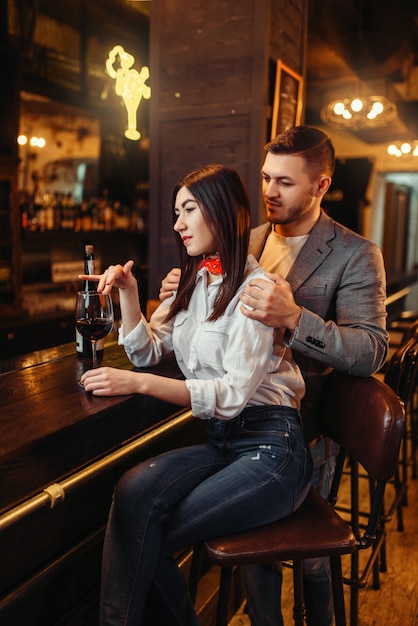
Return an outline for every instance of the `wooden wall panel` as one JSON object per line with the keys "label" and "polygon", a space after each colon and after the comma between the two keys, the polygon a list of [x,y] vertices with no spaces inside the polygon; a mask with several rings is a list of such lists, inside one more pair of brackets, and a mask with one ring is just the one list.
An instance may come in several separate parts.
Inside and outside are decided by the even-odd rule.
{"label": "wooden wall panel", "polygon": [[302,43],[304,39],[307,0],[214,0],[210,2],[166,0],[152,3],[150,26],[150,61],[152,94],[150,104],[150,219],[149,298],[157,297],[161,280],[170,268],[178,263],[177,249],[171,230],[170,202],[172,185],[193,168],[215,161],[237,168],[248,186],[252,207],[252,218],[254,226],[264,220],[264,208],[261,201],[259,173],[264,154],[263,145],[269,140],[274,79],[272,72],[280,49],[287,64],[300,73],[303,65]]}
{"label": "wooden wall panel", "polygon": [[[236,168],[244,179],[248,179],[249,169],[249,162],[244,158],[248,150],[249,137],[248,130],[248,114],[238,115],[232,117],[225,114],[218,117],[206,117],[184,120],[173,120],[162,123],[160,127],[163,138],[160,153],[160,162],[165,181],[159,191],[160,227],[159,248],[163,253],[160,259],[161,270],[164,275],[173,266],[173,262],[177,257],[177,246],[172,224],[171,202],[173,185],[179,180],[181,176],[192,168],[219,162],[228,164]],[[179,148],[179,133],[182,137],[182,143]],[[201,149],[201,144],[205,145],[205,151]],[[199,143],[194,139],[199,136]]]}

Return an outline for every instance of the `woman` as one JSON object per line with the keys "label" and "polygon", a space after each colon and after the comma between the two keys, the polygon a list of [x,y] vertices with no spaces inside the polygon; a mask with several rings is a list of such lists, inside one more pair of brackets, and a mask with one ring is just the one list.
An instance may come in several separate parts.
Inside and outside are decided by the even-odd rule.
{"label": "woman", "polygon": [[249,199],[245,187],[236,171],[219,165],[210,165],[190,174],[175,188],[173,195],[174,227],[181,245],[181,278],[177,294],[162,303],[148,324],[141,312],[136,281],[131,271],[133,262],[110,267],[97,279],[98,290],[108,294],[113,285],[119,289],[122,323],[119,340],[134,365],[144,367],[157,363],[165,353],[173,350],[185,380],[174,380],[151,374],[103,367],[86,372],[81,379],[86,391],[99,395],[142,393],[191,408],[195,417],[209,422],[207,443],[171,451],[144,462],[123,475],[116,486],[105,538],[102,573],[101,625],[140,624],[146,598],[157,611],[164,626],[198,624],[182,575],[172,557],[177,551],[212,537],[258,526],[288,515],[300,505],[308,490],[312,471],[310,454],[305,444],[299,417],[299,405],[305,389],[301,373],[281,340],[272,351],[274,330],[242,315],[239,295],[250,279],[265,275],[254,259],[247,254],[250,225]]}

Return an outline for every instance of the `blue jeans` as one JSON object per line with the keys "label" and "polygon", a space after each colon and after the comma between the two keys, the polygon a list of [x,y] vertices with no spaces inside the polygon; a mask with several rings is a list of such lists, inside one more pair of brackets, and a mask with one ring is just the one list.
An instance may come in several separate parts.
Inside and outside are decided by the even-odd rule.
{"label": "blue jeans", "polygon": [[[247,608],[251,619],[251,626],[284,626],[281,610],[282,569],[279,563],[273,564],[242,566],[242,574],[248,602]],[[303,571],[304,599],[306,611],[306,618],[308,626],[332,626],[334,619],[330,564],[328,557],[303,560]],[[335,456],[319,464],[314,462],[312,484],[321,494],[324,498],[328,497],[335,468]]]}
{"label": "blue jeans", "polygon": [[103,556],[100,624],[104,626],[139,625],[147,597],[158,610],[163,626],[180,626],[199,625],[189,597],[184,579],[173,557],[177,551],[214,537],[258,526],[288,515],[298,507],[306,496],[311,481],[312,458],[305,444],[298,413],[294,409],[277,406],[247,408],[231,421],[209,420],[207,443],[167,452],[140,464],[123,475],[116,486],[106,532]]}

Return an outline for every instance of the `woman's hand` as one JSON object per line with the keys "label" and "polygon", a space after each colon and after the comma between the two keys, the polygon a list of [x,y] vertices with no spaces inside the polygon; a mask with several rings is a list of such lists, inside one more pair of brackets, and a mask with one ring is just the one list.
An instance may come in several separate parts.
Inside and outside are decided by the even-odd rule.
{"label": "woman's hand", "polygon": [[130,260],[123,266],[119,264],[110,266],[100,275],[96,274],[90,275],[83,274],[78,277],[82,280],[87,280],[98,283],[97,287],[97,291],[105,295],[110,293],[113,286],[119,289],[125,289],[137,285],[136,280],[131,271],[134,264],[134,260]]}
{"label": "woman's hand", "polygon": [[85,391],[92,393],[93,395],[108,396],[114,396],[135,394],[141,392],[141,378],[144,374],[128,370],[124,370],[108,367],[101,367],[89,370],[83,374],[80,380],[80,384],[84,387]]}
{"label": "woman's hand", "polygon": [[191,404],[191,397],[185,381],[161,376],[147,372],[137,372],[129,370],[124,370],[108,367],[101,367],[89,370],[83,374],[80,380],[80,384],[84,387],[85,391],[91,393],[96,396],[113,396],[137,394],[142,394],[147,395],[184,407],[189,408]]}

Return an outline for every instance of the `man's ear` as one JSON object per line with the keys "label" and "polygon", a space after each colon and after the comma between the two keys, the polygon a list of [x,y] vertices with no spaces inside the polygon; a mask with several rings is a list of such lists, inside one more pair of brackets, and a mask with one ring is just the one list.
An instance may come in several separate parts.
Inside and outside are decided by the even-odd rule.
{"label": "man's ear", "polygon": [[319,196],[323,196],[328,190],[331,185],[333,179],[329,176],[323,175],[324,176],[320,176],[317,187],[317,195]]}

